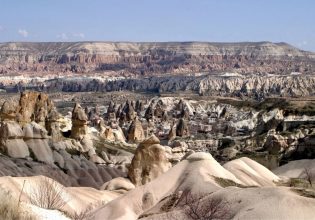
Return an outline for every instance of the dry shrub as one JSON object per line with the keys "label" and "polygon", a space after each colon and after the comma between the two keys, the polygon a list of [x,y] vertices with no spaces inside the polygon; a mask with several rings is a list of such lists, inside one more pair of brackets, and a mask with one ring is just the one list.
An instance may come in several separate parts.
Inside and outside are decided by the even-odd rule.
{"label": "dry shrub", "polygon": [[10,193],[1,186],[0,187],[0,219],[3,220],[28,220],[35,219],[33,216],[23,210],[22,209],[19,204],[19,201],[15,198],[12,197]]}
{"label": "dry shrub", "polygon": [[65,188],[65,187],[60,184],[52,179],[45,177],[44,178],[38,181],[37,181],[36,185],[32,187],[30,193],[30,203],[37,206],[45,209],[60,210],[64,207],[67,201],[66,197]]}
{"label": "dry shrub", "polygon": [[176,205],[183,206],[185,214],[190,218],[196,220],[212,220],[214,219],[219,220],[223,220],[230,219],[231,217],[230,209],[229,204],[226,200],[221,197],[206,197],[206,195],[198,194],[194,194],[189,190],[183,191],[181,198]]}
{"label": "dry shrub", "polygon": [[311,187],[313,187],[313,181],[315,181],[315,172],[310,169],[312,168],[304,168],[303,173],[304,175],[305,173],[305,179],[307,180]]}

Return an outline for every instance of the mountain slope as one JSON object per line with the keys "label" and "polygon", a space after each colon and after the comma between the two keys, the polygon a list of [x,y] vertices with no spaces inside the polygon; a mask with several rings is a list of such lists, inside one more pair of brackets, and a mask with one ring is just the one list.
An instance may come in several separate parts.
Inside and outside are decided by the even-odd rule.
{"label": "mountain slope", "polygon": [[229,43],[185,42],[164,42],[150,43],[114,42],[54,42],[40,43],[20,42],[0,43],[0,73],[4,74],[8,73],[27,72],[43,73],[74,72],[82,73],[89,72],[103,72],[114,71],[123,74],[142,74],[183,73],[223,71],[234,70],[241,73],[274,73],[278,74],[294,72],[311,73],[314,71],[315,54],[310,52],[303,51],[285,43],[257,42]]}

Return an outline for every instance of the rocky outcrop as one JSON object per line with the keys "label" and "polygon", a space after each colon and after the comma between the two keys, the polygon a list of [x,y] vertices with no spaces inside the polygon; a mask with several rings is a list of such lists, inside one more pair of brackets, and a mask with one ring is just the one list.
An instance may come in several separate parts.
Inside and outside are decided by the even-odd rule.
{"label": "rocky outcrop", "polygon": [[270,154],[277,155],[282,154],[288,147],[287,139],[280,135],[277,135],[274,129],[268,132],[268,137],[267,135],[266,141],[264,145],[264,149],[266,149]]}
{"label": "rocky outcrop", "polygon": [[23,125],[23,127],[14,121],[5,121],[1,122],[0,133],[1,147],[7,155],[13,158],[27,158],[30,156],[32,156],[34,160],[50,164],[54,164],[53,153],[49,144],[49,138],[45,129],[40,125],[34,122],[28,123]]}
{"label": "rocky outcrop", "polygon": [[23,139],[24,137],[24,133],[22,129],[18,123],[14,121],[4,121],[6,122],[1,122],[0,127],[0,139],[1,143],[0,143],[2,151],[3,151],[9,156],[13,158],[25,158],[31,155],[30,154],[28,147],[24,141]]}
{"label": "rocky outcrop", "polygon": [[28,123],[32,121],[34,121],[39,124],[43,126],[45,126],[45,121],[47,117],[49,112],[53,109],[53,104],[49,99],[47,94],[37,92],[29,91],[25,91],[27,92],[22,92],[20,98],[18,107],[16,113],[18,114],[17,119],[18,122],[22,124]]}
{"label": "rocky outcrop", "polygon": [[160,141],[156,136],[152,135],[141,143],[136,150],[129,169],[128,175],[132,183],[136,186],[143,185],[158,177],[160,175],[166,171],[171,167],[171,163],[169,161],[171,150],[171,148],[160,145]]}
{"label": "rocky outcrop", "polygon": [[168,135],[168,140],[171,141],[175,139],[176,137],[176,127],[173,125],[172,125]]}
{"label": "rocky outcrop", "polygon": [[176,126],[176,136],[183,137],[188,136],[189,134],[189,129],[186,122],[182,117],[178,122]]}
{"label": "rocky outcrop", "polygon": [[2,121],[11,120],[13,121],[16,120],[16,112],[17,106],[15,102],[11,101],[5,101],[2,106],[0,112],[0,118]]}
{"label": "rocky outcrop", "polygon": [[77,140],[82,140],[85,135],[87,135],[87,130],[88,118],[84,110],[81,106],[80,104],[76,103],[73,109],[72,114],[72,122],[71,137]]}
{"label": "rocky outcrop", "polygon": [[290,45],[283,43],[259,42],[229,43],[182,42],[144,43],[108,42],[85,42],[35,43],[0,43],[0,73],[25,72],[77,72],[114,71],[120,73],[148,75],[154,73],[180,73],[224,71],[234,70],[242,73],[255,72],[275,73],[292,72],[304,72],[308,73],[314,71],[313,63],[315,58],[313,53],[300,50]]}
{"label": "rocky outcrop", "polygon": [[[313,96],[315,89],[315,77],[312,75],[280,75],[254,74],[249,73],[244,75],[223,73],[225,74],[209,74],[198,76],[187,76],[183,75],[165,76],[155,76],[143,78],[125,78],[106,81],[95,78],[83,78],[80,80],[71,77],[48,80],[41,83],[45,85],[45,90],[50,91],[79,92],[87,92],[96,91],[100,92],[117,91],[126,91],[147,92],[162,93],[182,91],[190,91],[197,94],[204,95],[224,96],[231,97],[248,97],[260,100],[269,97],[279,96],[296,97]],[[32,89],[41,90],[37,85],[26,83],[24,87]]]}
{"label": "rocky outcrop", "polygon": [[154,118],[154,111],[152,105],[151,105],[146,109],[145,114],[145,116],[143,117],[145,117],[148,122],[149,120]]}
{"label": "rocky outcrop", "polygon": [[136,115],[136,113],[134,109],[134,105],[128,100],[127,100],[122,110],[122,114],[123,112],[126,118],[126,121],[131,121],[135,119]]}
{"label": "rocky outcrop", "polygon": [[129,128],[127,138],[129,142],[134,142],[138,143],[144,140],[145,138],[145,136],[143,128],[141,122],[136,118],[131,124]]}
{"label": "rocky outcrop", "polygon": [[36,122],[33,122],[23,125],[24,137],[25,142],[34,155],[34,156],[37,161],[44,162],[48,164],[54,164],[53,153],[50,146],[49,145],[49,138],[47,134],[47,131],[41,125],[34,123]]}
{"label": "rocky outcrop", "polygon": [[60,183],[66,186],[70,186],[77,187],[75,186],[92,187],[98,189],[106,182],[114,178],[119,177],[126,177],[127,174],[116,168],[102,165],[97,165],[83,157],[80,157],[76,155],[71,155],[64,150],[60,150],[57,154],[55,150],[53,155],[58,155],[59,160],[54,159],[59,162],[63,160],[63,167],[61,168],[57,167],[58,163],[55,165],[48,164],[40,162],[22,159],[16,159],[10,158],[6,156],[0,155],[0,176],[15,176],[19,177],[28,176],[36,176],[40,175],[47,176],[56,180]]}
{"label": "rocky outcrop", "polygon": [[283,110],[277,109],[277,108],[267,112],[263,112],[258,115],[258,121],[256,129],[257,134],[260,134],[265,133],[272,129],[277,129],[279,125],[283,122],[284,117],[283,114]]}
{"label": "rocky outcrop", "polygon": [[53,141],[56,142],[61,140],[62,139],[62,135],[60,129],[60,125],[59,121],[61,117],[61,116],[56,109],[52,109],[48,115],[46,121],[46,126],[45,126],[49,136],[51,136]]}
{"label": "rocky outcrop", "polygon": [[45,126],[49,113],[53,110],[55,110],[54,106],[47,94],[39,92],[31,91],[22,92],[18,103],[11,101],[5,101],[1,109],[0,116],[2,120],[11,120],[16,121],[23,125],[32,121],[33,121],[43,126]]}
{"label": "rocky outcrop", "polygon": [[125,142],[126,140],[126,139],[122,130],[119,126],[113,126],[113,128],[109,126],[107,126],[103,134],[101,134],[101,137],[105,138],[107,141],[118,142]]}

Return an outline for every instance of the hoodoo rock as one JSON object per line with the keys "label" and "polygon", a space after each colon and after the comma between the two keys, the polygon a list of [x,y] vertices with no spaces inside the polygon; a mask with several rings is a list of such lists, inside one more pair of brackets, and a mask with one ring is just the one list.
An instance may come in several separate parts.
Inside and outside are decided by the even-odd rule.
{"label": "hoodoo rock", "polygon": [[72,122],[71,137],[75,139],[80,140],[87,134],[87,130],[88,118],[84,110],[81,106],[80,104],[76,103],[72,112]]}
{"label": "hoodoo rock", "polygon": [[31,91],[26,91],[21,93],[21,95],[17,109],[18,118],[17,119],[19,123],[23,125],[24,124],[33,121],[43,126],[45,126],[45,120],[48,115],[48,114],[53,108],[53,103],[49,100],[48,95],[43,93]]}
{"label": "hoodoo rock", "polygon": [[12,101],[5,101],[2,106],[1,110],[0,111],[0,118],[2,121],[7,120],[14,120],[12,121],[16,120],[16,112],[17,104]]}
{"label": "hoodoo rock", "polygon": [[144,106],[142,101],[138,100],[137,99],[135,106],[135,111],[136,111],[139,116],[141,112],[144,111]]}
{"label": "hoodoo rock", "polygon": [[48,115],[46,121],[46,129],[48,133],[52,138],[52,140],[56,142],[57,141],[61,140],[62,136],[60,130],[59,120],[61,117],[61,116],[57,111],[56,109],[52,109]]}
{"label": "hoodoo rock", "polygon": [[105,113],[104,115],[106,119],[113,119],[117,117],[113,115],[115,115],[116,104],[112,101],[110,101],[110,103],[107,109],[106,115]]}
{"label": "hoodoo rock", "polygon": [[175,139],[176,137],[176,127],[173,125],[172,125],[168,135],[168,140],[171,141]]}
{"label": "hoodoo rock", "polygon": [[181,118],[178,123],[176,127],[176,136],[183,137],[189,135],[189,129],[187,125],[187,124],[183,118]]}
{"label": "hoodoo rock", "polygon": [[135,153],[130,166],[128,174],[131,182],[137,186],[146,184],[156,178],[160,175],[165,172],[171,167],[171,163],[169,161],[169,155],[171,152],[170,148],[161,145],[159,140],[154,134],[147,139],[140,143]]}
{"label": "hoodoo rock", "polygon": [[154,111],[152,105],[151,105],[146,109],[145,113],[145,117],[147,120],[148,122],[149,120],[154,118]]}
{"label": "hoodoo rock", "polygon": [[143,128],[141,122],[136,118],[131,124],[129,128],[127,138],[129,142],[140,142],[144,140],[145,138],[145,136]]}
{"label": "hoodoo rock", "polygon": [[115,136],[113,132],[113,129],[110,127],[106,127],[106,128],[102,136],[107,140],[110,141],[114,141],[116,140]]}
{"label": "hoodoo rock", "polygon": [[131,104],[134,102],[130,102],[128,99],[123,109],[123,113],[124,112],[126,116],[126,120],[129,121],[135,120],[133,119],[136,117],[136,113],[134,109],[134,104]]}
{"label": "hoodoo rock", "polygon": [[96,161],[99,159],[95,152],[95,150],[93,147],[93,142],[89,134],[88,133],[88,118],[84,110],[80,105],[80,104],[76,103],[72,112],[72,119],[71,138],[72,138],[80,142],[79,147],[79,151],[84,152],[88,152],[89,154],[90,160]]}

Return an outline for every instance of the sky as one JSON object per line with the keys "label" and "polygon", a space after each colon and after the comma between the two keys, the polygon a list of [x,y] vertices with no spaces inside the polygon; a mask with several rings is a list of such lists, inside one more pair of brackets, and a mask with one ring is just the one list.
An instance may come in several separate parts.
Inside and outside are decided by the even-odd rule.
{"label": "sky", "polygon": [[135,41],[139,42],[148,41],[152,42],[169,41],[196,41],[219,42],[262,41],[286,42],[305,50],[315,51],[315,0],[0,0],[0,42],[23,41],[53,41]]}

